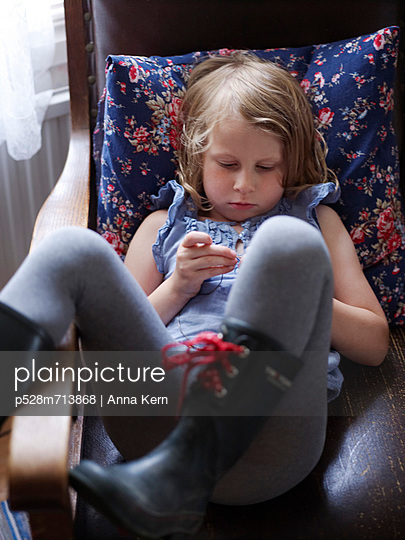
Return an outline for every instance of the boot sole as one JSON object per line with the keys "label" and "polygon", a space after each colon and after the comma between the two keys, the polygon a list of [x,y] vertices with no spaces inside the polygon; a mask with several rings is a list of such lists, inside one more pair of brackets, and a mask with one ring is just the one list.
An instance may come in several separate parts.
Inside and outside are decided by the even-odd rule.
{"label": "boot sole", "polygon": [[96,464],[85,460],[77,467],[69,472],[70,485],[92,506],[101,512],[114,523],[125,530],[146,539],[159,539],[167,535],[178,533],[195,533],[200,527],[204,519],[204,515],[192,513],[167,514],[155,513],[146,510],[139,504],[135,493],[118,483],[114,477],[110,478],[104,473],[105,469]]}

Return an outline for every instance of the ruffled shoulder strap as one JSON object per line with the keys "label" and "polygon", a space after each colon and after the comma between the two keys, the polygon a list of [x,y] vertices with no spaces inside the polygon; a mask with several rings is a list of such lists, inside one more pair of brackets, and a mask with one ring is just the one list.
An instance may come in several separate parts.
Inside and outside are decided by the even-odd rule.
{"label": "ruffled shoulder strap", "polygon": [[178,209],[183,205],[181,204],[185,198],[185,192],[183,186],[182,186],[174,180],[170,180],[162,187],[160,189],[157,195],[150,196],[151,202],[149,209],[153,211],[160,209],[169,209],[172,207]]}
{"label": "ruffled shoulder strap", "polygon": [[168,209],[168,215],[165,224],[159,229],[156,241],[152,246],[152,250],[159,272],[165,273],[165,260],[163,246],[170,233],[175,227],[179,234],[184,234],[180,227],[185,221],[186,216],[191,217],[198,214],[190,198],[185,195],[184,188],[173,179],[164,185],[156,196],[151,196],[151,203],[150,208],[152,211],[160,209]]}
{"label": "ruffled shoulder strap", "polygon": [[340,188],[334,182],[326,182],[328,183],[316,184],[311,186],[300,192],[296,198],[290,199],[293,215],[306,221],[320,229],[316,214],[316,207],[320,204],[330,204],[334,203],[339,199],[340,193]]}

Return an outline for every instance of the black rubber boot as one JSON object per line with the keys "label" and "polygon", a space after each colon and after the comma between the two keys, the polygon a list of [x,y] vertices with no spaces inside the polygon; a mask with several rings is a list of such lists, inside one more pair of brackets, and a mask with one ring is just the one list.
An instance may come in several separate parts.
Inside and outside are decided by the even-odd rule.
{"label": "black rubber boot", "polygon": [[[54,345],[51,339],[47,333],[41,326],[30,320],[4,303],[0,302],[0,351],[49,351],[54,349]],[[0,416],[0,426],[7,417],[5,416]]]}
{"label": "black rubber boot", "polygon": [[0,302],[0,351],[48,351],[54,349],[54,345],[51,339],[47,333],[41,326],[27,318],[4,303]]}
{"label": "black rubber boot", "polygon": [[199,529],[204,518],[207,504],[218,481],[235,463],[242,455],[256,436],[285,392],[289,390],[296,375],[303,365],[300,361],[280,350],[279,346],[267,337],[254,331],[241,322],[227,319],[222,328],[223,341],[239,344],[248,348],[239,354],[231,353],[230,360],[233,369],[221,372],[223,387],[221,392],[215,393],[203,387],[199,379],[191,386],[182,409],[182,415],[175,429],[158,447],[141,459],[125,464],[104,468],[91,461],[84,461],[69,473],[71,485],[92,505],[108,516],[111,520],[131,532],[149,538],[158,538],[175,533],[194,533]]}

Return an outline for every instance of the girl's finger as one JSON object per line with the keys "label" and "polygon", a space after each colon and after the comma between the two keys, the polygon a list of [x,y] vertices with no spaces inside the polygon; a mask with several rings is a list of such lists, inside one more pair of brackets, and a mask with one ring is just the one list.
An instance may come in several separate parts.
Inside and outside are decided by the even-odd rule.
{"label": "girl's finger", "polygon": [[204,279],[205,279],[219,275],[225,274],[230,272],[234,269],[234,265],[230,265],[232,266],[227,266],[213,267],[201,270],[201,274],[204,275]]}
{"label": "girl's finger", "polygon": [[199,231],[192,231],[186,235],[181,244],[185,247],[192,247],[197,245],[198,244],[203,244],[208,245],[212,244],[212,239],[209,234]]}
{"label": "girl's finger", "polygon": [[196,245],[186,248],[187,252],[187,258],[195,259],[203,257],[212,256],[216,256],[225,257],[233,261],[237,259],[237,254],[231,249],[225,246],[213,244],[209,245],[202,244],[200,245]]}
{"label": "girl's finger", "polygon": [[234,268],[236,264],[237,259],[230,261],[230,259],[226,257],[214,256],[206,256],[208,257],[203,257],[190,261],[190,267],[189,265],[190,270],[195,271],[204,270],[212,268],[218,268],[229,267]]}

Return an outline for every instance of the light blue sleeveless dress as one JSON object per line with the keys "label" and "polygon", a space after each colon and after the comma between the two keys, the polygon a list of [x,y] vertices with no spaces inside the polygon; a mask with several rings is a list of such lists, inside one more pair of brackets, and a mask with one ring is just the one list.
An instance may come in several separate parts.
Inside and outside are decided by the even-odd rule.
{"label": "light blue sleeveless dress", "polygon": [[[315,210],[319,203],[335,203],[339,196],[339,191],[333,183],[317,184],[302,191],[295,199],[283,198],[271,211],[241,223],[243,230],[239,235],[233,227],[234,223],[199,219],[197,210],[191,198],[185,195],[184,188],[173,179],[160,189],[158,195],[152,197],[151,210],[168,209],[168,216],[166,222],[159,230],[156,241],[152,248],[154,258],[159,272],[163,274],[166,280],[175,270],[177,249],[185,235],[191,231],[201,231],[209,234],[214,243],[225,245],[236,251],[236,245],[242,243],[245,254],[253,235],[260,225],[269,218],[276,215],[293,216],[304,220],[320,229]],[[238,272],[238,264],[234,270],[226,274],[208,279],[203,283],[200,293],[189,301],[167,326],[175,342],[192,338],[202,331],[217,331],[222,321],[226,303],[230,289]],[[339,395],[343,380],[343,376],[338,368],[340,357],[336,351],[331,350],[328,361],[328,401]]]}

